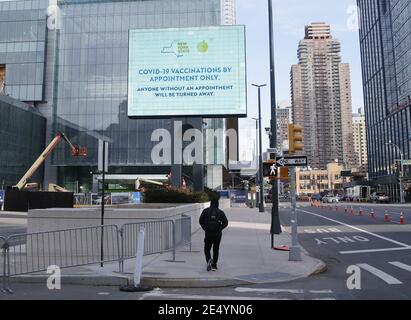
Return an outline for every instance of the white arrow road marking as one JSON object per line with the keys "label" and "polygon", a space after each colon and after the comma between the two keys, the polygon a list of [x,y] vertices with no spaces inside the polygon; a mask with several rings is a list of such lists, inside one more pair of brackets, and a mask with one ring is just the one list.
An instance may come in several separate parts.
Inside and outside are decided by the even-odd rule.
{"label": "white arrow road marking", "polygon": [[400,262],[389,262],[390,264],[402,269],[407,271],[411,272],[411,266],[405,264]]}
{"label": "white arrow road marking", "polygon": [[376,276],[384,281],[388,284],[392,285],[393,284],[402,284],[402,282],[388,274],[368,264],[357,264],[359,267],[367,271]]}

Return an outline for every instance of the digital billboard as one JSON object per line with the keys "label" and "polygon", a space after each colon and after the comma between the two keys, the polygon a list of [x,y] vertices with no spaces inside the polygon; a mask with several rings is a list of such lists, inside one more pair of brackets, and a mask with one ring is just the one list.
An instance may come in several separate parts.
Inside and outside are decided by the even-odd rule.
{"label": "digital billboard", "polygon": [[214,117],[235,116],[242,117],[247,115],[246,94],[245,26],[219,26],[215,27],[157,29],[146,29],[130,30],[129,35],[128,109],[128,116],[132,118],[149,118],[190,117]]}

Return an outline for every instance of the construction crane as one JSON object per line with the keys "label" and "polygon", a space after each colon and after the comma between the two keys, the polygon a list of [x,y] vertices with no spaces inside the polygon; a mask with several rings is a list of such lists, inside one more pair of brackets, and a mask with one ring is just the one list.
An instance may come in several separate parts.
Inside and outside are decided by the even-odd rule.
{"label": "construction crane", "polygon": [[79,147],[72,144],[70,140],[66,137],[64,133],[58,132],[56,136],[50,143],[38,158],[15,186],[11,188],[21,190],[25,188],[28,183],[28,181],[38,169],[42,165],[46,159],[62,140],[63,140],[69,145],[71,152],[72,157],[83,157],[87,156],[87,149],[83,147]]}

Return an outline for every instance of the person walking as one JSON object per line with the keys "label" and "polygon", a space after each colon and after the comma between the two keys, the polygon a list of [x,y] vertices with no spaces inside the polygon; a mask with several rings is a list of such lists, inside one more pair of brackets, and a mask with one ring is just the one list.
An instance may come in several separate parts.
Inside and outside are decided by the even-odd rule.
{"label": "person walking", "polygon": [[[204,251],[207,264],[207,271],[217,271],[217,264],[219,256],[219,249],[222,236],[222,230],[228,226],[228,221],[226,216],[224,212],[218,208],[219,204],[218,199],[213,199],[209,208],[204,209],[200,217],[199,222],[202,228],[205,232],[204,247]],[[212,247],[213,249],[213,258],[211,258],[210,252]]]}

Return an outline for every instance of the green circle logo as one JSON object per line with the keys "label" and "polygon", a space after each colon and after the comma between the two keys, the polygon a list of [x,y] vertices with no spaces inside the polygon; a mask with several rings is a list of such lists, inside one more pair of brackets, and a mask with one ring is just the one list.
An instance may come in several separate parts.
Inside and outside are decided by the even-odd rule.
{"label": "green circle logo", "polygon": [[199,43],[197,47],[198,51],[202,53],[204,53],[208,52],[209,47],[207,42],[205,41],[203,41]]}

